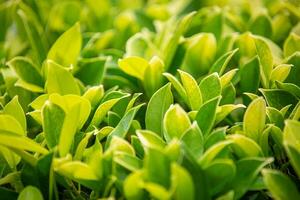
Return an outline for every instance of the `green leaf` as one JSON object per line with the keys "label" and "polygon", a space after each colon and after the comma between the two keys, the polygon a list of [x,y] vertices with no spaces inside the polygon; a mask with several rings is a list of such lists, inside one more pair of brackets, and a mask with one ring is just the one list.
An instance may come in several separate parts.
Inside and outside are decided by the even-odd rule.
{"label": "green leaf", "polygon": [[238,69],[235,69],[231,70],[226,73],[221,77],[220,76],[221,88],[222,88],[226,87],[232,80],[235,76],[237,73]]}
{"label": "green leaf", "polygon": [[269,85],[270,76],[273,68],[273,57],[270,48],[267,43],[263,38],[259,37],[254,37],[255,44],[258,57],[259,57],[260,67],[260,72],[263,86],[267,88]]}
{"label": "green leaf", "polygon": [[171,167],[172,179],[172,187],[173,187],[175,191],[174,190],[173,198],[178,200],[182,199],[191,200],[195,199],[195,189],[193,181],[191,176],[184,168],[179,165],[174,163]]}
{"label": "green leaf", "polygon": [[189,74],[183,71],[179,70],[178,71],[180,75],[183,86],[187,95],[187,100],[188,98],[189,105],[192,110],[198,110],[200,107],[202,103],[202,99],[201,92],[199,88],[195,79]]}
{"label": "green leaf", "polygon": [[273,198],[277,200],[291,199],[295,199],[295,200],[300,198],[300,194],[295,184],[284,174],[279,171],[277,171],[269,169],[265,169],[262,171],[263,175],[263,179],[266,185],[271,193]]}
{"label": "green leaf", "polygon": [[236,163],[236,175],[233,182],[233,187],[235,194],[235,199],[238,199],[242,197],[249,189],[255,180],[262,169],[264,167],[269,164],[273,161],[273,159],[257,158],[253,157],[255,158],[247,158],[239,160]]}
{"label": "green leaf", "polygon": [[283,90],[279,89],[260,89],[260,91],[263,95],[265,98],[268,105],[268,106],[273,107],[279,110],[288,105],[296,105],[298,101],[294,96],[287,92]]}
{"label": "green leaf", "polygon": [[166,145],[164,141],[163,141],[161,137],[160,137],[155,133],[151,131],[145,130],[137,130],[136,135],[137,133],[138,138],[145,149],[146,148],[154,148],[163,149]]}
{"label": "green leaf", "polygon": [[191,126],[184,134],[181,139],[181,140],[189,151],[190,151],[191,155],[194,155],[196,159],[197,158],[201,156],[200,155],[203,153],[204,147],[204,139],[201,131],[197,123],[195,121]]}
{"label": "green leaf", "polygon": [[232,146],[233,150],[237,156],[241,158],[248,157],[260,157],[264,154],[263,153],[260,147],[256,142],[249,138],[239,134],[233,134],[226,137],[232,142]]}
{"label": "green leaf", "polygon": [[81,38],[80,25],[81,24],[77,23],[69,29],[60,36],[52,46],[48,53],[47,58],[48,59],[52,60],[61,65],[67,67],[71,67],[72,65],[76,66],[77,60],[79,56],[81,48],[82,39]]}
{"label": "green leaf", "polygon": [[201,168],[206,168],[216,159],[219,154],[229,146],[232,142],[233,141],[228,140],[226,141],[222,141],[218,143],[217,143],[211,147],[200,157],[199,162],[199,164],[203,167]]}
{"label": "green leaf", "polygon": [[281,64],[277,66],[272,70],[271,74],[270,81],[274,82],[276,81],[283,82],[288,76],[292,67],[292,65],[288,64]]}
{"label": "green leaf", "polygon": [[217,73],[214,73],[210,75],[205,77],[206,78],[202,79],[199,85],[199,87],[201,91],[203,102],[204,103],[220,95],[221,95],[221,91],[222,91],[220,79]]}
{"label": "green leaf", "polygon": [[148,61],[140,57],[132,56],[121,59],[118,62],[119,67],[126,73],[143,81],[145,72],[149,64],[148,65]]}
{"label": "green leaf", "polygon": [[155,56],[149,61],[149,65],[146,69],[144,75],[144,81],[143,83],[148,96],[149,97],[150,97],[161,87],[163,82],[163,78],[162,74],[164,70],[164,64],[162,60],[159,57]]}
{"label": "green leaf", "polygon": [[106,69],[106,63],[108,62],[108,58],[104,57],[95,57],[93,58],[87,58],[80,60],[79,64],[79,68],[76,72],[74,76],[80,80],[86,85],[96,86],[102,83],[103,79]]}
{"label": "green leaf", "polygon": [[42,111],[43,129],[48,147],[51,148],[55,147],[59,142],[59,138],[62,130],[63,124],[66,114],[62,108],[61,107],[50,102],[47,102],[43,108]]}
{"label": "green leaf", "polygon": [[184,102],[188,104],[188,98],[185,90],[181,83],[172,75],[168,73],[163,73],[163,74],[169,81],[170,83],[171,81],[172,85],[176,91],[183,100]]}
{"label": "green leaf", "polygon": [[290,93],[291,94],[298,99],[300,99],[300,87],[294,84],[290,83],[285,83],[277,82],[276,80],[276,85],[278,88]]}
{"label": "green leaf", "polygon": [[256,56],[255,56],[244,64],[241,68],[240,73],[240,87],[242,92],[245,92],[256,93],[258,89],[260,81],[260,77],[259,58]]}
{"label": "green leaf", "polygon": [[[196,35],[189,39],[189,44],[187,49],[186,52],[182,66],[182,70],[183,70],[197,77],[206,73],[210,70],[209,69],[213,63],[216,54],[217,48],[217,42],[215,36],[211,33],[201,33],[197,35]],[[201,52],[201,54],[198,53]]]}
{"label": "green leaf", "polygon": [[110,142],[114,136],[120,137],[123,138],[125,137],[135,116],[138,111],[144,104],[140,104],[140,105],[134,107],[129,110],[120,121],[113,131],[109,134],[107,140],[106,145],[106,149],[109,147],[110,143]]}
{"label": "green leaf", "polygon": [[38,69],[32,62],[32,61],[25,57],[15,57],[7,63],[8,66],[13,69],[19,78],[26,83],[34,85],[43,89],[44,83],[43,79]]}
{"label": "green leaf", "polygon": [[94,86],[88,89],[83,95],[83,97],[89,101],[91,105],[92,109],[94,109],[100,102],[100,101],[102,98],[104,94],[104,90],[103,85],[99,85],[101,86]]}
{"label": "green leaf", "polygon": [[87,130],[89,130],[89,131],[94,129],[94,127],[97,127],[103,120],[109,110],[119,101],[123,98],[124,98],[129,95],[126,95],[126,96],[115,98],[110,99],[106,101],[99,105],[97,109],[96,110]]}
{"label": "green leaf", "polygon": [[38,200],[42,200],[44,199],[40,191],[40,190],[35,187],[31,186],[28,186],[24,188],[21,192],[18,197],[18,200],[31,200],[33,199]]}
{"label": "green leaf", "polygon": [[223,105],[218,107],[216,113],[215,125],[216,124],[217,124],[223,120],[232,112],[237,109],[242,108],[247,108],[242,104],[235,104],[237,105],[231,104],[226,104],[228,105]]}
{"label": "green leaf", "polygon": [[255,141],[259,141],[258,140],[264,128],[266,119],[266,104],[263,98],[260,97],[252,101],[250,105],[248,107],[244,115],[243,126],[245,135],[251,138]]}
{"label": "green leaf", "polygon": [[239,49],[237,49],[239,48],[235,49],[231,51],[227,52],[217,59],[210,69],[209,73],[212,74],[210,73],[216,72],[221,76],[224,72],[227,66],[232,58]]}
{"label": "green leaf", "polygon": [[165,113],[170,106],[173,102],[173,96],[171,90],[171,86],[172,85],[168,84],[158,90],[151,98],[148,104],[145,117],[146,128],[149,130],[153,131],[158,134],[162,136],[163,134],[163,123],[162,123]]}
{"label": "green leaf", "polygon": [[270,17],[264,12],[260,12],[251,23],[249,28],[252,33],[258,35],[260,35],[266,37],[270,37],[272,34],[272,26]]}
{"label": "green leaf", "polygon": [[54,93],[58,93],[62,95],[69,94],[75,94],[79,95],[80,94],[80,90],[78,85],[71,73],[61,66],[57,64],[52,61],[48,60],[46,64],[48,68],[47,79],[45,87],[46,90],[48,94]]}
{"label": "green leaf", "polygon": [[26,135],[24,130],[22,126],[17,119],[10,115],[2,114],[0,116],[0,131],[4,133],[7,133],[21,135]]}
{"label": "green leaf", "polygon": [[181,138],[185,132],[191,125],[191,123],[187,114],[178,104],[174,104],[176,105],[171,105],[170,107],[166,112],[163,120],[164,130],[164,136],[167,141],[171,141],[171,139],[176,138]]}
{"label": "green leaf", "polygon": [[210,190],[211,191],[209,191],[212,196],[224,191],[225,188],[228,188],[228,184],[230,186],[233,179],[234,179],[236,171],[236,167],[233,161],[229,159],[218,159],[213,162],[208,166],[205,169],[204,173],[206,174]]}
{"label": "green leaf", "polygon": [[204,136],[209,134],[211,131],[215,123],[217,108],[219,104],[221,97],[219,96],[208,101],[201,106],[197,114],[195,119],[197,122]]}
{"label": "green leaf", "polygon": [[23,129],[23,131],[26,135],[27,127],[25,114],[23,110],[23,109],[19,103],[18,96],[16,96],[7,104],[6,104],[3,110],[3,113],[9,115],[10,115],[16,119],[19,122]]}
{"label": "green leaf", "polygon": [[40,145],[36,143],[32,140],[24,136],[9,134],[5,132],[1,132],[0,135],[0,145],[2,145],[6,147],[16,149],[28,151],[41,153],[44,154],[48,153],[48,151]]}
{"label": "green leaf", "polygon": [[157,149],[149,148],[147,152],[144,160],[144,164],[145,174],[144,173],[145,181],[156,183],[166,188],[167,189],[168,188],[170,184],[171,170],[171,166],[170,162],[168,158],[162,151]]}
{"label": "green leaf", "polygon": [[145,197],[145,192],[143,189],[144,182],[143,178],[143,174],[142,171],[136,171],[131,174],[125,179],[124,186],[124,193],[127,199],[131,200],[135,200],[144,199]]}
{"label": "green leaf", "polygon": [[291,32],[289,36],[284,43],[283,49],[284,51],[284,56],[286,57],[290,56],[297,51],[300,51],[300,36],[292,32]]}

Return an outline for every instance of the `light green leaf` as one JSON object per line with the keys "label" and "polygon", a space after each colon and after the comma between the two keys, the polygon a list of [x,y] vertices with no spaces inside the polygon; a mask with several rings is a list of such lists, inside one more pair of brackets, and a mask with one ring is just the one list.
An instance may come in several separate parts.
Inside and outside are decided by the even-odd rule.
{"label": "light green leaf", "polygon": [[23,110],[23,109],[19,103],[18,96],[15,96],[10,102],[6,104],[3,110],[3,113],[9,115],[10,115],[16,119],[19,122],[23,129],[23,131],[25,134],[26,136],[27,127],[25,114]]}
{"label": "light green leaf", "polygon": [[154,148],[163,149],[166,145],[164,141],[163,141],[161,137],[160,137],[155,133],[151,131],[145,130],[137,130],[137,132],[136,133],[140,141],[144,148]]}
{"label": "light green leaf", "polygon": [[173,195],[173,199],[179,200],[183,199],[188,200],[194,200],[195,198],[195,187],[191,176],[184,168],[179,165],[174,163],[171,167],[172,180],[171,187],[174,191]]}
{"label": "light green leaf", "polygon": [[149,148],[147,152],[146,150],[146,155],[144,161],[144,166],[145,172],[144,176],[146,181],[152,182],[160,185],[166,188],[166,190],[169,186],[171,181],[170,179],[171,175],[171,164],[168,157],[160,150],[151,148]]}
{"label": "light green leaf", "polygon": [[270,78],[270,81],[276,82],[275,81],[283,82],[288,76],[292,67],[292,65],[290,64],[281,64],[277,66],[272,70]]}
{"label": "light green leaf", "polygon": [[221,95],[221,91],[222,91],[220,79],[217,73],[214,73],[210,75],[205,77],[206,78],[202,79],[199,85],[199,86],[201,93],[203,101],[203,103],[204,103],[220,95]]}
{"label": "light green leaf", "polygon": [[18,200],[33,200],[31,199],[38,200],[42,200],[44,199],[39,189],[35,187],[31,186],[28,186],[24,188],[21,192],[18,197]]}
{"label": "light green leaf", "polygon": [[149,64],[148,65],[148,61],[140,57],[132,56],[121,59],[118,62],[119,67],[126,73],[139,79],[143,81],[144,80],[145,72]]}
{"label": "light green leaf", "polygon": [[188,104],[188,98],[185,90],[181,83],[171,74],[169,73],[163,73],[163,74],[169,81],[170,83],[171,81],[172,85],[176,91],[183,100],[184,102]]}
{"label": "light green leaf", "polygon": [[108,100],[99,105],[95,112],[95,113],[88,128],[86,129],[90,131],[94,129],[94,127],[97,127],[103,120],[109,110],[119,101],[123,98],[127,97],[126,96],[122,96],[124,97],[115,98]]}
{"label": "light green leaf", "polygon": [[232,143],[232,141],[228,140],[226,141],[222,141],[218,143],[217,143],[211,147],[207,150],[205,152],[199,159],[199,163],[202,167],[204,169],[208,167],[218,155]]}
{"label": "light green leaf", "polygon": [[223,74],[227,66],[232,58],[239,49],[237,49],[239,48],[235,49],[224,54],[215,61],[215,62],[210,69],[209,73],[217,72],[220,76]]}
{"label": "light green leaf", "polygon": [[191,125],[191,123],[187,114],[178,104],[174,104],[176,105],[171,105],[169,109],[166,112],[163,120],[164,130],[164,136],[167,141],[171,141],[171,139],[176,138],[181,138],[186,131]]}
{"label": "light green leaf", "polygon": [[198,110],[200,107],[202,103],[202,99],[201,92],[199,88],[195,79],[189,74],[183,71],[179,70],[178,71],[180,75],[183,86],[186,92],[189,105],[192,110]]}
{"label": "light green leaf", "polygon": [[254,38],[256,49],[257,54],[259,58],[260,64],[260,73],[262,81],[262,83],[264,87],[268,87],[271,74],[273,67],[273,58],[271,50],[267,43],[263,38],[259,37],[254,37]]}
{"label": "light green leaf", "polygon": [[238,69],[234,69],[232,70],[231,70],[226,73],[222,76],[220,77],[221,87],[222,88],[226,87],[231,81],[237,73]]}
{"label": "light green leaf", "polygon": [[251,138],[255,141],[259,141],[258,140],[263,131],[265,125],[266,117],[266,104],[263,98],[261,97],[252,101],[250,105],[248,107],[244,115],[243,125],[244,131],[246,135],[247,136]]}
{"label": "light green leaf", "polygon": [[232,146],[233,150],[237,156],[241,158],[248,157],[260,157],[264,154],[263,153],[260,147],[256,142],[249,138],[239,134],[233,134],[226,137],[231,141],[232,141]]}
{"label": "light green leaf", "polygon": [[204,139],[201,131],[196,121],[191,126],[184,134],[181,139],[181,141],[185,144],[187,149],[192,153],[190,154],[195,156],[195,158],[201,157],[199,156],[203,153],[204,147]]}
{"label": "light green leaf", "polygon": [[24,130],[23,128],[17,119],[10,115],[2,114],[0,116],[0,132],[4,133],[15,134],[23,136],[26,135]]}
{"label": "light green leaf", "polygon": [[81,24],[77,23],[69,29],[60,36],[52,46],[48,53],[47,58],[48,59],[52,60],[61,65],[67,67],[71,67],[72,65],[76,66],[77,60],[79,56],[81,48],[82,40],[81,38],[80,25]]}
{"label": "light green leaf", "polygon": [[284,56],[286,57],[290,56],[297,51],[300,51],[300,36],[292,32],[291,32],[289,36],[286,40],[283,47],[284,52]]}
{"label": "light green leaf", "polygon": [[163,134],[163,123],[162,123],[165,113],[170,106],[173,102],[173,96],[171,90],[171,86],[172,85],[168,84],[158,90],[151,98],[148,104],[145,117],[146,128],[149,130],[153,131],[158,134],[162,136]]}
{"label": "light green leaf", "polygon": [[106,149],[108,148],[113,137],[115,136],[123,138],[125,138],[126,135],[136,114],[138,111],[144,104],[140,104],[130,109],[123,117],[113,131],[108,135],[106,143]]}
{"label": "light green leaf", "polygon": [[228,105],[223,105],[218,107],[216,113],[215,125],[216,124],[217,124],[223,120],[224,119],[233,111],[240,108],[247,108],[242,104],[236,104],[238,105],[230,104],[226,104]]}
{"label": "light green leaf", "polygon": [[144,76],[144,81],[143,83],[148,96],[150,97],[161,87],[163,82],[163,78],[162,74],[164,70],[164,64],[162,60],[159,57],[155,56],[149,61],[149,64],[145,71]]}
{"label": "light green leaf", "polygon": [[144,182],[143,178],[143,174],[142,171],[135,171],[126,178],[124,182],[124,192],[127,199],[132,200],[137,200],[144,199],[145,197],[145,192],[143,189]]}
{"label": "light green leaf", "polygon": [[80,94],[80,90],[78,85],[71,73],[66,69],[50,60],[47,60],[46,63],[48,71],[47,75],[47,79],[45,87],[46,90],[48,94],[54,93],[58,93],[62,95],[69,94],[75,94],[79,95]]}
{"label": "light green leaf", "polygon": [[263,175],[263,179],[266,185],[271,193],[273,198],[276,200],[295,199],[295,200],[300,198],[300,194],[295,184],[296,183],[293,183],[289,177],[279,171],[277,171],[269,169],[265,169],[262,171]]}

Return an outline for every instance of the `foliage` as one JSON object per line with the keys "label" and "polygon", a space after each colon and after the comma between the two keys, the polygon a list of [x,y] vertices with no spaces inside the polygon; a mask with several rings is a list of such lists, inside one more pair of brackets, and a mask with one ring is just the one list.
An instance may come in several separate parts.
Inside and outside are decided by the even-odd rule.
{"label": "foliage", "polygon": [[299,0],[256,0],[252,1],[226,0],[203,1],[191,0],[63,0],[34,1],[30,0],[0,1],[0,196],[4,199],[162,199],[206,199],[230,200],[241,199],[300,199],[300,4]]}

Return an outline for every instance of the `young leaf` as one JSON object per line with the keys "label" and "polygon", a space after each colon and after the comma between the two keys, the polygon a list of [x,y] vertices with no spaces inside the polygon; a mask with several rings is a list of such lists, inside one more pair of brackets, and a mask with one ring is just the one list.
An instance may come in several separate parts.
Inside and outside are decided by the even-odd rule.
{"label": "young leaf", "polygon": [[222,91],[220,79],[217,73],[214,73],[210,75],[205,77],[206,78],[202,79],[199,85],[199,86],[201,93],[203,101],[203,103],[204,103],[220,95],[221,95],[221,91]]}
{"label": "young leaf", "polygon": [[109,147],[110,143],[110,142],[114,136],[120,137],[123,138],[125,137],[135,116],[138,111],[144,104],[140,104],[140,105],[134,107],[129,110],[120,121],[113,131],[109,134],[107,140],[106,145],[106,149]]}
{"label": "young leaf", "polygon": [[79,95],[80,94],[80,90],[78,85],[71,73],[61,66],[57,64],[52,61],[48,60],[47,62],[48,70],[46,85],[45,86],[47,93],[51,94],[52,93],[58,93],[62,95],[69,94],[75,94]]}
{"label": "young leaf", "polygon": [[248,107],[245,113],[243,123],[244,131],[247,136],[251,138],[255,141],[258,141],[259,138],[262,133],[263,130],[265,125],[266,115],[266,104],[263,98],[260,97],[252,101],[250,105]]}
{"label": "young leaf", "polygon": [[210,73],[216,72],[221,76],[224,72],[227,66],[232,58],[239,49],[237,49],[239,48],[235,49],[224,54],[219,58],[217,59],[210,69],[209,73],[212,74]]}
{"label": "young leaf", "polygon": [[40,191],[35,187],[32,186],[28,186],[24,188],[21,192],[18,197],[18,200],[29,200],[33,199],[38,200],[42,200],[44,199]]}
{"label": "young leaf", "polygon": [[217,108],[218,107],[221,97],[219,96],[208,101],[201,106],[197,114],[195,119],[197,122],[204,136],[209,134],[211,131],[215,123]]}
{"label": "young leaf", "polygon": [[162,74],[164,70],[164,64],[162,60],[159,57],[155,56],[149,61],[149,65],[146,69],[144,75],[144,84],[143,82],[146,91],[149,97],[150,97],[162,86],[163,80]]}
{"label": "young leaf", "polygon": [[260,77],[259,58],[256,56],[255,56],[244,64],[241,68],[240,73],[240,87],[242,92],[245,92],[256,93],[258,89],[260,81]]}
{"label": "young leaf", "polygon": [[174,163],[171,167],[172,185],[171,187],[173,187],[175,191],[174,190],[173,198],[178,200],[181,199],[191,200],[195,199],[195,189],[193,181],[191,176],[184,168],[179,165]]}
{"label": "young leaf", "polygon": [[282,173],[281,172],[269,169],[265,169],[262,171],[263,175],[263,179],[266,185],[271,193],[273,198],[277,200],[291,199],[295,199],[295,200],[300,198],[300,194],[296,186],[287,176]]}
{"label": "young leaf", "polygon": [[263,38],[259,37],[255,37],[254,39],[256,48],[257,54],[259,58],[260,64],[260,69],[262,81],[262,83],[264,87],[268,87],[269,85],[270,76],[273,68],[273,56],[271,51],[270,48],[267,43]]}
{"label": "young leaf", "polygon": [[189,103],[190,106],[192,110],[198,110],[200,107],[202,103],[202,99],[201,92],[199,88],[195,79],[189,74],[183,71],[179,70],[178,72],[179,72],[183,86],[186,92]]}
{"label": "young leaf", "polygon": [[136,133],[140,141],[144,148],[154,148],[163,149],[166,145],[164,141],[163,141],[161,137],[160,137],[155,133],[151,131],[143,130],[137,130],[137,132]]}
{"label": "young leaf", "polygon": [[163,120],[164,130],[164,136],[167,141],[171,141],[171,139],[176,138],[181,138],[185,132],[190,126],[191,124],[187,114],[178,104],[174,104],[176,105],[171,105],[169,109],[166,112]]}
{"label": "young leaf", "polygon": [[173,102],[173,96],[171,90],[171,86],[172,85],[168,84],[161,88],[155,93],[154,93],[149,102],[147,108],[145,118],[146,128],[162,136],[163,134],[163,123],[162,123],[165,113],[170,106]]}
{"label": "young leaf", "polygon": [[27,83],[35,85],[41,87],[39,88],[43,88],[44,84],[44,82],[38,69],[32,62],[32,61],[25,57],[15,57],[7,63],[8,66],[13,69],[21,80]]}
{"label": "young leaf", "polygon": [[192,153],[190,154],[195,156],[195,158],[201,157],[199,156],[203,153],[204,147],[204,139],[201,131],[197,123],[195,121],[191,126],[184,134],[181,139],[181,140],[189,151]]}
{"label": "young leaf", "polygon": [[139,57],[131,56],[132,57],[127,57],[123,59],[120,59],[118,62],[119,67],[126,73],[139,79],[143,81],[144,79],[145,70],[147,69],[148,65],[149,65],[147,60],[144,59]]}
{"label": "young leaf", "polygon": [[26,133],[27,129],[26,119],[25,114],[23,110],[23,109],[19,103],[18,96],[16,96],[7,104],[6,104],[3,110],[3,113],[9,115],[10,115],[16,119],[19,122],[23,129],[24,133]]}
{"label": "young leaf", "polygon": [[48,53],[47,58],[47,59],[52,60],[61,65],[67,67],[69,67],[73,65],[76,66],[77,61],[81,48],[82,40],[81,38],[80,25],[78,22],[60,36],[52,46]]}
{"label": "young leaf", "polygon": [[286,40],[283,47],[284,52],[284,56],[286,57],[291,56],[294,52],[299,51],[300,51],[300,36],[294,33],[290,33],[289,37]]}

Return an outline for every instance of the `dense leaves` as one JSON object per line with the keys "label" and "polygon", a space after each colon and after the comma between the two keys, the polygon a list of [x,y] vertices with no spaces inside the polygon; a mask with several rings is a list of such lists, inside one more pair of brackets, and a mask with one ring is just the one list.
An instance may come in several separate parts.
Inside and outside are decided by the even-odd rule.
{"label": "dense leaves", "polygon": [[65,199],[121,199],[138,200],[142,199],[211,200],[260,199],[300,200],[300,100],[300,2],[296,0],[257,1],[219,0],[210,1],[160,0],[88,0],[8,1],[0,0],[0,199],[31,199],[44,200]]}

